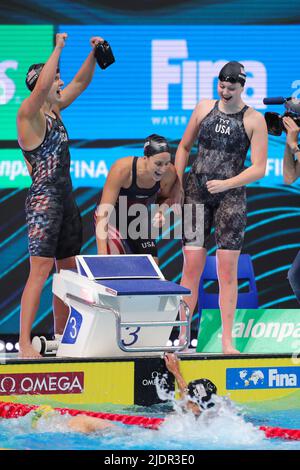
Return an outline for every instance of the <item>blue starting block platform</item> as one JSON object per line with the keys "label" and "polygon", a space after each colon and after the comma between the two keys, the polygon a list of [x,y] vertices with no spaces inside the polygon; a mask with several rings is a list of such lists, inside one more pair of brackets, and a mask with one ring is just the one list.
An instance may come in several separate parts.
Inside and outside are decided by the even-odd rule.
{"label": "blue starting block platform", "polygon": [[[153,259],[150,255],[101,255],[97,256],[76,256],[77,272],[69,270],[63,270],[54,275],[53,286],[53,293],[69,306],[70,314],[60,343],[57,352],[57,356],[64,357],[100,357],[123,356],[132,353],[140,354],[174,350],[179,351],[187,347],[189,343],[189,313],[187,305],[182,301],[182,296],[191,295],[189,290],[173,282],[167,281]],[[187,326],[187,336],[186,341],[183,345],[176,347],[166,347],[173,326]],[[185,309],[187,314],[187,322],[175,321],[180,307]]]}

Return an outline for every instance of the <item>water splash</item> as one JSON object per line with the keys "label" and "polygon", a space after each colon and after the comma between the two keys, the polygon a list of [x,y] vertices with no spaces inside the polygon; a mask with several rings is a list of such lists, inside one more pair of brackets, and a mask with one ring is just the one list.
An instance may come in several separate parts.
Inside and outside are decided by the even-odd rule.
{"label": "water splash", "polygon": [[160,427],[159,432],[162,438],[170,440],[171,435],[173,440],[186,439],[198,449],[200,444],[202,449],[206,444],[209,448],[212,444],[221,448],[237,448],[261,444],[265,439],[265,434],[250,422],[245,421],[242,409],[233,404],[228,397],[213,396],[214,407],[203,411],[199,417],[195,417],[193,413],[187,410],[185,405],[188,400],[185,396],[182,400],[175,400],[175,392],[169,391],[165,385],[165,380],[156,377],[155,384],[158,397],[162,400],[167,400],[172,403],[174,414],[166,417],[164,422]]}
{"label": "water splash", "polygon": [[[274,440],[266,439],[263,432],[259,431],[258,427],[249,421],[249,417],[244,410],[238,407],[227,398],[215,397],[215,408],[204,411],[198,419],[190,412],[185,412],[180,401],[175,400],[175,396],[164,387],[160,397],[165,396],[169,400],[171,413],[168,413],[159,430],[151,430],[117,423],[115,428],[87,435],[73,432],[68,428],[67,421],[70,418],[66,415],[55,414],[50,419],[44,418],[40,419],[36,430],[31,428],[32,412],[24,417],[8,420],[0,418],[0,447],[19,449],[87,449],[138,450],[136,449],[150,450],[155,449],[160,450],[245,449],[285,449],[300,449],[300,443],[283,441],[278,439]],[[165,415],[166,404],[156,406],[156,414]],[[259,420],[258,424],[268,420],[260,414],[257,419],[252,415],[251,420]],[[285,423],[292,418],[287,412],[283,412],[282,418]],[[148,413],[145,408],[143,414],[152,415],[152,407]],[[130,413],[127,406],[124,412]]]}

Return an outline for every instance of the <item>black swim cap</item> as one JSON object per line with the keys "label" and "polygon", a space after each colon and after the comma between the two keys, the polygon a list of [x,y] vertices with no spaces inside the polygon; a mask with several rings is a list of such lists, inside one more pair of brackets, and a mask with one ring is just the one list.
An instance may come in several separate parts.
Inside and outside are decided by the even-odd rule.
{"label": "black swim cap", "polygon": [[[37,64],[33,64],[29,67],[28,72],[27,72],[25,81],[27,88],[31,91],[33,91],[41,72],[45,64],[44,63],[41,63]],[[60,72],[58,67],[57,66],[57,70],[56,74]]]}
{"label": "black swim cap", "polygon": [[167,140],[163,137],[156,134],[152,134],[145,139],[144,148],[144,156],[150,157],[151,156],[164,152],[171,153]]}
{"label": "black swim cap", "polygon": [[246,79],[246,74],[244,68],[244,66],[240,63],[235,61],[231,61],[224,65],[220,72],[218,77],[220,81],[227,81],[231,83],[239,83],[243,86],[244,86]]}
{"label": "black swim cap", "polygon": [[40,63],[38,64],[33,64],[29,67],[28,72],[27,72],[25,81],[27,88],[32,92],[36,84],[38,78],[45,64],[44,63]]}
{"label": "black swim cap", "polygon": [[213,407],[214,403],[210,401],[213,394],[217,394],[217,388],[209,379],[203,378],[189,382],[188,387],[188,393],[190,400],[198,404],[200,408],[204,409]]}

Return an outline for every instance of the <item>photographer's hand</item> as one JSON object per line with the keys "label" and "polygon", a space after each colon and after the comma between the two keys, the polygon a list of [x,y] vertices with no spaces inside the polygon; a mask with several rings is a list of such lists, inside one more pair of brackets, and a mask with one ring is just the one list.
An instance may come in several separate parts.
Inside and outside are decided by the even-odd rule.
{"label": "photographer's hand", "polygon": [[292,151],[298,146],[298,140],[300,129],[295,122],[291,117],[284,117],[283,119],[283,123],[287,132],[287,135],[286,142]]}
{"label": "photographer's hand", "polygon": [[298,140],[300,129],[292,118],[288,117],[283,117],[283,123],[287,132],[286,144],[284,153],[283,166],[283,170],[284,182],[287,184],[292,184],[300,175],[300,154],[298,144]]}

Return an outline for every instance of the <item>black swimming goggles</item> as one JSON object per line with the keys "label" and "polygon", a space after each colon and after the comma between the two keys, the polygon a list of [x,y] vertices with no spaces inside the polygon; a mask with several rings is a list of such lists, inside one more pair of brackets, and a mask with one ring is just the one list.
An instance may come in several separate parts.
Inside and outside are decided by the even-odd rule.
{"label": "black swimming goggles", "polygon": [[246,79],[246,75],[245,78],[244,78],[241,73],[241,76],[229,76],[222,74],[220,74],[219,77],[218,77],[221,82],[229,82],[233,84],[238,83],[239,83],[243,86],[244,86]]}

